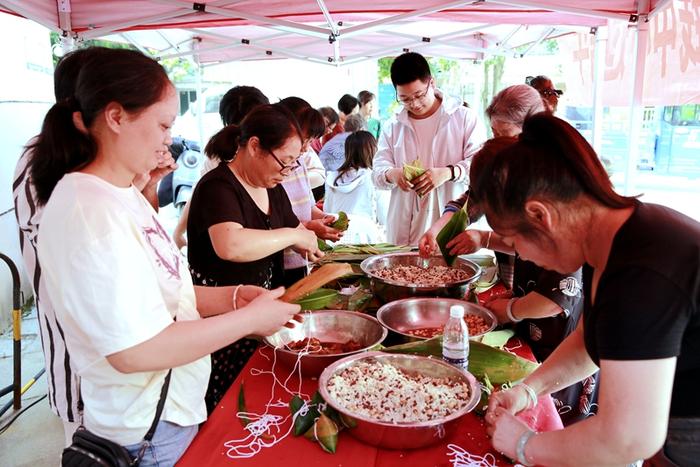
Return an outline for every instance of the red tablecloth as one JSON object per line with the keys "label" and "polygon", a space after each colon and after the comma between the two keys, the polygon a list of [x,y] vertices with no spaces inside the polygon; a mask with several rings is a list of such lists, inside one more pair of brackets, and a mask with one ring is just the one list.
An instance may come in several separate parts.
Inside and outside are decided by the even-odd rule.
{"label": "red tablecloth", "polygon": [[[464,417],[458,430],[444,440],[430,447],[417,450],[384,450],[363,444],[344,431],[340,433],[336,454],[325,453],[318,444],[301,437],[295,437],[291,434],[277,444],[269,448],[264,448],[253,457],[245,459],[232,459],[227,456],[226,442],[244,438],[248,434],[236,417],[240,385],[243,381],[247,411],[262,414],[266,404],[272,397],[273,378],[268,374],[252,374],[251,369],[270,370],[273,363],[264,356],[272,357],[269,348],[256,352],[198,434],[178,464],[180,466],[266,466],[281,465],[287,467],[336,466],[354,467],[373,466],[390,467],[451,466],[447,445],[455,444],[472,454],[482,456],[487,453],[495,453],[487,436],[483,419],[472,413]],[[550,397],[541,397],[538,406],[520,415],[536,431],[549,431],[562,428],[561,420]],[[310,397],[318,387],[316,379],[304,378],[302,382],[302,392]],[[517,340],[508,344],[516,354],[532,359],[532,353]],[[288,403],[291,397],[276,385],[274,399]],[[285,379],[290,371],[278,364],[276,372],[278,378]],[[294,390],[298,389],[299,379],[292,375],[286,386]],[[271,408],[270,413],[285,416],[289,414],[289,408]],[[495,455],[498,465],[510,465],[504,457]],[[291,419],[285,424],[283,432],[287,431],[291,423]]]}

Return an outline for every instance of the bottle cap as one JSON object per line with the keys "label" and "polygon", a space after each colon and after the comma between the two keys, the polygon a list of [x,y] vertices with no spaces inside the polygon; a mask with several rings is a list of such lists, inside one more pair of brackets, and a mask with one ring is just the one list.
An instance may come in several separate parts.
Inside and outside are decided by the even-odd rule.
{"label": "bottle cap", "polygon": [[458,305],[454,305],[450,307],[450,317],[453,318],[463,318],[464,316],[465,310],[464,312],[464,307]]}

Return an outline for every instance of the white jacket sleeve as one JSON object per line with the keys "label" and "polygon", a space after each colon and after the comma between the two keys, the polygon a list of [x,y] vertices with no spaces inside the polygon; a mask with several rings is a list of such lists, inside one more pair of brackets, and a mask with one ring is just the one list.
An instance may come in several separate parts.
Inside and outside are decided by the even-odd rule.
{"label": "white jacket sleeve", "polygon": [[393,125],[388,125],[380,135],[378,143],[378,149],[373,160],[372,180],[377,188],[385,190],[393,189],[396,185],[386,180],[386,172],[396,167],[394,155],[394,147],[392,143],[392,133]]}
{"label": "white jacket sleeve", "polygon": [[471,159],[476,152],[481,148],[485,140],[485,130],[483,126],[472,109],[465,109],[464,124],[464,129],[462,145],[462,160],[456,164],[457,170],[455,182],[468,182],[469,176],[469,170],[471,163]]}

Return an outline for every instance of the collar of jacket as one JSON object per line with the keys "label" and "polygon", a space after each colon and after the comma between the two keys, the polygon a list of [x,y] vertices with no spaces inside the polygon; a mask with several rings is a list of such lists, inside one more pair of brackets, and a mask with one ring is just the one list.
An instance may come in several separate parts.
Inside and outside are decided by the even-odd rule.
{"label": "collar of jacket", "polygon": [[[450,115],[459,109],[460,106],[462,106],[462,102],[457,99],[446,94],[436,88],[435,93],[436,97],[442,98],[442,102],[437,112],[443,113],[447,115]],[[409,116],[408,111],[404,106],[401,111],[397,115],[397,121],[407,125],[409,124]]]}

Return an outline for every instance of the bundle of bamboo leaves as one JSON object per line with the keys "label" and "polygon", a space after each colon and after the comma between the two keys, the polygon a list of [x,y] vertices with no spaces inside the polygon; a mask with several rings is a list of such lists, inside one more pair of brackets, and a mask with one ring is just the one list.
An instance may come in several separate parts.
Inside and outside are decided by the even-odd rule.
{"label": "bundle of bamboo leaves", "polygon": [[363,244],[338,244],[331,246],[324,242],[323,247],[319,242],[319,247],[325,254],[321,261],[323,262],[334,261],[356,261],[364,259],[370,256],[375,255],[405,251],[410,251],[411,247],[404,245],[396,245],[389,243]]}

